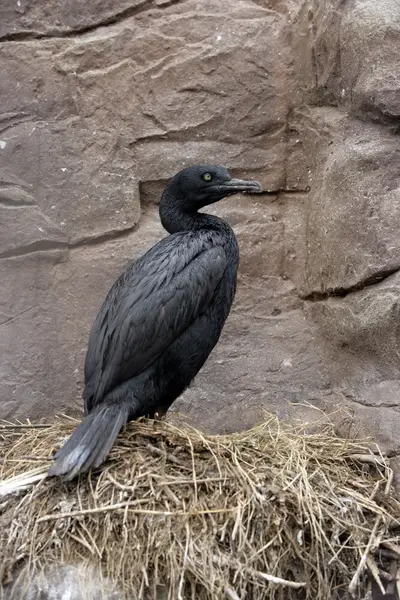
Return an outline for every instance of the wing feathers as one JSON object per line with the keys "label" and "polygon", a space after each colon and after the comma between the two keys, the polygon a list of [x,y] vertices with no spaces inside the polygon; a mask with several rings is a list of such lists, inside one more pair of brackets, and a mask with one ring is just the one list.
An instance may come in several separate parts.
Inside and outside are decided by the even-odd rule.
{"label": "wing feathers", "polygon": [[211,301],[226,267],[226,255],[222,246],[215,245],[211,239],[199,241],[196,237],[188,233],[165,238],[122,275],[110,291],[96,319],[91,332],[85,366],[86,383],[92,398],[91,404],[97,404],[110,389],[145,370],[180,334],[204,312]]}

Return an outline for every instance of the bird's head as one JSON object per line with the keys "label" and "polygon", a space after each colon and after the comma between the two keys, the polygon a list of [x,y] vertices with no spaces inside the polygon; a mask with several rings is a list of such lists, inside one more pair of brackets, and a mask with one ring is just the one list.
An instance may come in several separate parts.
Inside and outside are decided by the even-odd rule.
{"label": "bird's head", "polygon": [[196,165],[184,169],[175,175],[167,187],[180,198],[186,209],[196,211],[205,206],[216,202],[227,196],[240,192],[257,193],[262,191],[260,183],[254,180],[243,180],[233,178],[229,172],[225,167],[217,165]]}

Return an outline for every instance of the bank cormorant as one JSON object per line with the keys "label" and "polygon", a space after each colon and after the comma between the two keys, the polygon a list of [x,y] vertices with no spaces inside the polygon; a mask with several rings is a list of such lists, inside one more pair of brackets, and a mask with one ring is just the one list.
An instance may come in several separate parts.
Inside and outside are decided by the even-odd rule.
{"label": "bank cormorant", "polygon": [[121,429],[127,422],[143,416],[163,415],[188,386],[202,367],[218,340],[234,299],[239,259],[238,245],[234,232],[226,222],[216,216],[197,212],[202,208],[237,192],[261,192],[261,185],[256,181],[233,179],[227,169],[220,166],[203,165],[186,168],[173,177],[162,194],[159,211],[162,224],[170,235],[160,241],[127,269],[112,286],[95,320],[90,334],[85,363],[84,420],[56,454],[48,474],[70,479],[104,462]]}

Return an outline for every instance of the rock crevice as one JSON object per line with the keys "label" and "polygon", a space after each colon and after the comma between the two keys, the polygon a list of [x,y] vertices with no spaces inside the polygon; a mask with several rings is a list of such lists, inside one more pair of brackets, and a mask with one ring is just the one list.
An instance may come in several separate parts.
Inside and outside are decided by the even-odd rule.
{"label": "rock crevice", "polygon": [[378,284],[394,275],[400,271],[400,266],[396,267],[392,267],[375,273],[364,280],[359,282],[353,286],[348,288],[340,288],[321,291],[315,291],[305,295],[300,295],[301,298],[306,301],[322,301],[334,297],[344,298],[349,294],[360,291],[364,289]]}
{"label": "rock crevice", "polygon": [[[19,42],[63,38],[73,38],[92,33],[101,28],[121,24],[145,11],[154,10],[159,10],[182,2],[182,0],[170,0],[166,1],[158,0],[135,0],[132,2],[121,2],[128,5],[115,13],[111,10],[105,12],[101,19],[97,19],[96,11],[87,19],[90,23],[79,27],[78,21],[70,28],[52,26],[50,23],[46,23],[46,29],[43,31],[32,29],[28,26],[26,29],[22,28],[20,30],[8,31],[0,34],[0,43],[13,42]],[[31,3],[27,2],[28,6]]]}

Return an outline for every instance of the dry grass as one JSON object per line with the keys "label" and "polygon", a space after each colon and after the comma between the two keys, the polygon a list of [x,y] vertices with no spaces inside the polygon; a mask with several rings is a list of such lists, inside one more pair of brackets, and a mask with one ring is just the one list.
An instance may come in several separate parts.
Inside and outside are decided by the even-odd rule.
{"label": "dry grass", "polygon": [[[170,600],[228,598],[232,599],[309,600],[344,599],[350,591],[358,599],[366,592],[368,575],[395,587],[393,570],[400,555],[399,517],[400,505],[390,494],[392,474],[384,458],[372,455],[365,444],[336,437],[332,429],[326,426],[320,433],[307,434],[302,428],[281,425],[275,417],[269,416],[263,424],[249,431],[229,436],[205,436],[190,427],[147,421],[132,423],[119,438],[106,464],[95,473],[68,484],[44,477],[49,457],[75,426],[75,422],[64,420],[49,426],[7,426],[0,430],[2,463],[0,467],[0,570],[3,581],[9,580],[20,566],[28,577],[36,570],[60,564],[80,564],[100,566],[105,576],[116,581],[129,599],[154,598],[156,586],[165,585]],[[7,491],[19,486],[28,477],[32,477],[28,487],[10,495]]]}

